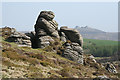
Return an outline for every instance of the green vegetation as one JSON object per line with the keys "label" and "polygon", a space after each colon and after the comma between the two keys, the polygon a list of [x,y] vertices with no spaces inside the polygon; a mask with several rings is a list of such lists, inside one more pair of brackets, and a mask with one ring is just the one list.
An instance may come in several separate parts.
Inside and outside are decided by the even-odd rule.
{"label": "green vegetation", "polygon": [[92,54],[97,57],[107,57],[111,56],[116,53],[117,53],[118,47],[118,41],[102,40],[88,39],[84,39],[84,46],[83,47],[86,54]]}
{"label": "green vegetation", "polygon": [[85,42],[84,45],[90,45],[90,43],[94,45],[97,44],[95,45],[104,46],[108,46],[112,45],[110,46],[118,45],[118,41],[105,40],[101,40],[91,39],[84,39],[83,41]]}

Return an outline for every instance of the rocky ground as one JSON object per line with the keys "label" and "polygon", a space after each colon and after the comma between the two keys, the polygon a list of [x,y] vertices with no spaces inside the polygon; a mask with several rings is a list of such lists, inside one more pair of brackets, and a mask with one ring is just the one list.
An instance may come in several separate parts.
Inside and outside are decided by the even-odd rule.
{"label": "rocky ground", "polygon": [[2,77],[5,78],[95,78],[101,76],[106,76],[110,78],[117,78],[116,74],[111,73],[106,70],[105,67],[100,64],[95,62],[93,58],[92,60],[90,57],[92,55],[84,55],[84,61],[85,61],[83,65],[72,61],[67,59],[63,57],[62,57],[54,52],[51,52],[50,47],[52,46],[49,46],[49,48],[41,49],[33,49],[29,47],[19,47],[18,44],[6,42],[7,41],[3,41],[1,42],[3,46],[2,53]]}

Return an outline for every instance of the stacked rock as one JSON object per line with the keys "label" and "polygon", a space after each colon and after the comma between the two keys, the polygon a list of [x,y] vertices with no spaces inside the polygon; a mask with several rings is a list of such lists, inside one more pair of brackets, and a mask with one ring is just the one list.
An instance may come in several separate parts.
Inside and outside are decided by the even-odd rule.
{"label": "stacked rock", "polygon": [[[58,25],[56,21],[54,20],[53,20],[55,16],[53,12],[51,11],[41,11],[39,16],[38,17],[38,18],[35,25],[35,33],[34,37],[31,38],[32,43],[32,47],[35,48],[44,48],[50,45],[51,42],[54,42],[54,39],[52,38],[57,38],[64,42],[66,42],[62,45],[64,48],[64,50],[59,50],[62,52],[62,56],[66,58],[77,62],[83,64],[83,48],[82,50],[83,43],[83,39],[79,32],[77,30],[66,27],[61,27],[59,31],[58,29]],[[71,42],[68,42],[69,41]]]}
{"label": "stacked rock", "polygon": [[61,26],[60,31],[62,35],[61,36],[61,40],[66,41],[63,45],[64,46],[64,50],[62,50],[62,56],[78,63],[84,64],[83,63],[83,48],[82,50],[83,43],[83,39],[79,32],[77,30],[70,28],[66,27],[62,27]]}
{"label": "stacked rock", "polygon": [[63,45],[64,47],[64,49],[62,53],[62,56],[68,59],[76,62],[79,63],[83,64],[83,50],[79,45],[78,43],[72,43],[74,42],[71,43],[67,42]]}
{"label": "stacked rock", "polygon": [[66,36],[68,40],[70,40],[72,42],[78,43],[82,48],[83,44],[83,39],[80,33],[75,29],[69,28],[65,26],[64,26],[60,28],[60,31],[64,33],[65,33]]}
{"label": "stacked rock", "polygon": [[[30,37],[29,37],[23,33],[18,32],[13,28],[5,27],[4,30],[3,34],[5,32],[9,34],[9,36],[5,39],[10,42],[14,42],[18,44],[27,46],[31,46],[31,44]],[[8,30],[9,28],[9,32]]]}
{"label": "stacked rock", "polygon": [[39,15],[35,25],[35,31],[36,33],[35,34],[36,38],[35,36],[37,43],[36,47],[41,48],[43,48],[49,45],[51,41],[55,41],[52,39],[52,37],[59,38],[58,29],[58,25],[56,21],[54,20],[53,20],[55,16],[53,12],[51,11],[41,11],[40,15]]}

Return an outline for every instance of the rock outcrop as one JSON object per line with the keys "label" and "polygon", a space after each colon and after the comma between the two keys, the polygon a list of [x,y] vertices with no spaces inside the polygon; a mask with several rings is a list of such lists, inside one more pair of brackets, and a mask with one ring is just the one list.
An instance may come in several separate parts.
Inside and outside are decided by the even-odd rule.
{"label": "rock outcrop", "polygon": [[74,29],[66,27],[66,26],[62,27],[60,29],[61,32],[64,32],[67,37],[67,39],[71,41],[72,42],[78,43],[82,48],[83,44],[83,38],[82,37],[78,31]]}
{"label": "rock outcrop", "polygon": [[13,28],[12,28],[5,26],[6,27],[2,28],[2,37],[4,37],[6,39],[12,34],[17,31]]}
{"label": "rock outcrop", "polygon": [[[83,39],[82,37],[77,30],[66,27],[61,27],[59,31],[58,28],[58,23],[54,20],[53,20],[55,16],[53,12],[51,11],[44,11],[40,12],[40,15],[39,15],[35,25],[35,33],[34,37],[31,38],[32,43],[32,47],[35,48],[44,48],[50,45],[51,42],[55,42],[54,38],[56,38],[64,42],[66,42],[61,46],[64,47],[64,50],[61,51],[61,49],[58,50],[62,52],[62,56],[69,59],[77,62],[83,64],[83,55],[82,57],[83,51],[82,47],[83,45]],[[68,41],[70,42],[67,42]]]}
{"label": "rock outcrop", "polygon": [[[2,34],[3,33],[4,34],[3,37],[5,37],[6,40],[10,42],[14,42],[21,45],[31,46],[31,44],[30,37],[26,35],[23,33],[17,32],[15,28],[12,28],[7,27],[3,28]],[[7,34],[7,37],[4,35]]]}
{"label": "rock outcrop", "polygon": [[[25,33],[25,34],[15,31],[17,30],[12,29],[11,32],[12,34],[6,39],[11,42],[15,42],[19,44],[32,46],[32,48],[45,48],[52,45],[52,43],[55,43],[57,39],[58,40],[57,43],[61,45],[59,45],[59,47],[57,46],[56,46],[57,48],[54,47],[57,53],[57,49],[58,50],[62,53],[62,56],[66,58],[76,62],[79,63],[83,64],[83,48],[82,50],[83,43],[83,39],[79,32],[76,30],[71,28],[65,27],[61,27],[59,31],[58,28],[58,23],[54,20],[53,20],[55,16],[53,12],[51,11],[41,11],[39,16],[38,17],[38,18],[34,27],[35,29],[36,30],[30,33]],[[62,50],[60,49],[60,46],[65,48]],[[62,41],[64,43],[60,44],[60,42]]]}
{"label": "rock outcrop", "polygon": [[38,18],[35,25],[35,37],[36,43],[31,43],[34,44],[39,44],[34,47],[39,48],[43,48],[49,45],[51,41],[55,41],[51,38],[54,37],[59,39],[58,29],[58,25],[56,21],[54,20],[53,20],[55,16],[53,12],[51,11],[42,11],[38,17]]}
{"label": "rock outcrop", "polygon": [[58,25],[56,21],[52,19],[55,17],[55,16],[53,12],[49,11],[42,11],[39,16],[36,22],[35,27],[36,36],[41,37],[39,36],[44,36],[49,35],[53,37],[59,38],[59,35],[57,29],[58,29]]}
{"label": "rock outcrop", "polygon": [[79,63],[83,64],[83,51],[82,47],[80,47],[78,43],[66,42],[63,44],[64,50],[62,50],[62,56],[68,59],[76,62]]}
{"label": "rock outcrop", "polygon": [[83,48],[82,50],[83,43],[83,39],[79,32],[77,30],[70,28],[69,28],[65,26],[60,28],[60,33],[59,31],[60,35],[60,39],[63,41],[65,41],[65,43],[63,45],[64,49],[60,51],[62,51],[62,56],[78,63],[84,64],[83,63]]}
{"label": "rock outcrop", "polygon": [[19,44],[26,45],[32,46],[31,45],[30,37],[29,37],[22,33],[16,32],[12,34],[11,34],[9,38],[7,40],[11,42],[15,42]]}

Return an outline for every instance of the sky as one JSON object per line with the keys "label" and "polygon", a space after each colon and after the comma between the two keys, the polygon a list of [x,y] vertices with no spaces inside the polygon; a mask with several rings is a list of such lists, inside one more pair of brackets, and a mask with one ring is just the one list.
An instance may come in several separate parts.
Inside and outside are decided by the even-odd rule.
{"label": "sky", "polygon": [[53,11],[55,14],[55,16],[54,21],[55,19],[58,23],[60,28],[62,26],[67,26],[71,28],[75,28],[73,27],[78,26],[82,27],[86,26],[108,32],[117,32],[118,30],[118,3],[116,2],[3,2],[2,5],[2,26],[7,26],[16,28],[19,31],[32,31],[34,30],[34,26],[37,18],[40,12],[41,11],[46,10]]}

